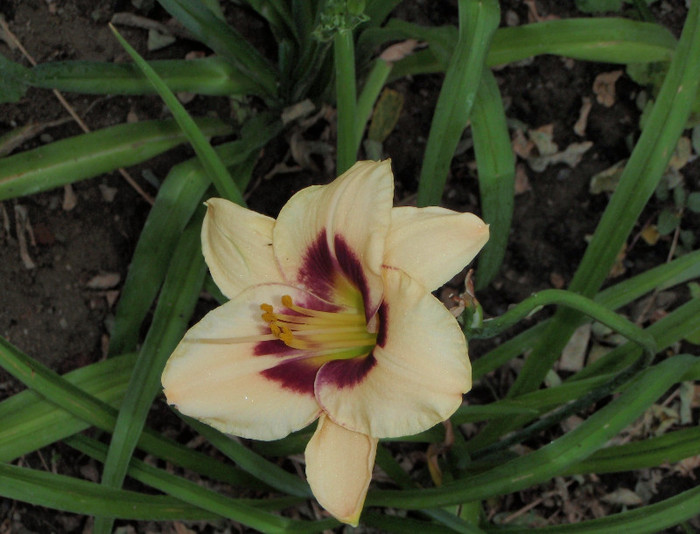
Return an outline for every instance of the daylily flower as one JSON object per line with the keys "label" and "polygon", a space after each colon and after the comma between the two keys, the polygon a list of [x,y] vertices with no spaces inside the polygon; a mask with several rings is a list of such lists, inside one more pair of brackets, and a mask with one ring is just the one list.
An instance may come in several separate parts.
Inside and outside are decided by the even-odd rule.
{"label": "daylily flower", "polygon": [[213,279],[230,301],[211,312],[189,330],[168,361],[162,377],[166,398],[182,413],[201,420],[227,434],[261,440],[278,440],[318,419],[316,430],[305,451],[307,480],[320,505],[341,521],[357,526],[372,474],[378,439],[417,434],[446,419],[458,408],[471,385],[471,369],[464,335],[452,314],[431,293],[469,263],[488,239],[488,227],[476,215],[439,208],[393,207],[393,181],[390,162],[359,162],[329,185],[306,187],[291,198],[275,220],[221,199],[210,199],[202,230],[203,251]]}

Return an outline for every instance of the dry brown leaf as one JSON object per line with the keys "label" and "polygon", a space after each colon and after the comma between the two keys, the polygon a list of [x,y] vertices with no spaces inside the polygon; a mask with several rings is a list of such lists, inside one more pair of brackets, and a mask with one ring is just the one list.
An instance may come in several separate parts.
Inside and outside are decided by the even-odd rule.
{"label": "dry brown leaf", "polygon": [[696,455],[682,460],[676,463],[673,467],[673,471],[679,474],[684,477],[688,477],[694,480],[696,479],[694,472],[696,469],[700,468],[700,455]]}
{"label": "dry brown leaf", "polygon": [[572,143],[563,151],[551,155],[529,158],[528,163],[535,172],[542,172],[547,166],[560,163],[564,163],[570,167],[575,167],[580,161],[584,153],[593,146],[593,142],[589,141],[578,143]]}
{"label": "dry brown leaf", "polygon": [[649,245],[653,246],[657,243],[660,237],[660,234],[657,229],[656,225],[652,224],[647,224],[644,228],[640,233],[640,237]]}
{"label": "dry brown leaf", "polygon": [[614,278],[620,276],[626,272],[626,268],[624,264],[624,261],[626,257],[626,244],[617,256],[613,265],[609,273],[609,278]]}
{"label": "dry brown leaf", "polygon": [[26,269],[32,269],[36,268],[36,265],[29,254],[26,236],[29,236],[30,242],[35,246],[35,241],[31,225],[26,208],[21,205],[17,204],[14,206],[15,216],[15,221],[17,237],[20,251],[20,257]]}
{"label": "dry brown leaf", "polygon": [[382,52],[380,58],[390,64],[398,61],[412,54],[414,51],[420,44],[416,39],[408,39],[407,40],[391,45]]}
{"label": "dry brown leaf", "polygon": [[688,137],[684,136],[679,139],[669,162],[669,167],[674,170],[678,171],[684,167],[689,161],[692,151],[691,141]]}
{"label": "dry brown leaf", "polygon": [[[5,234],[9,236],[10,228],[10,221],[9,216],[5,207],[1,201],[0,204],[0,212],[2,215],[2,228]],[[0,238],[2,235],[0,233]]]}
{"label": "dry brown leaf", "polygon": [[561,289],[565,286],[565,281],[562,275],[556,272],[552,272],[551,274],[550,272],[550,282],[553,287],[557,289]]}
{"label": "dry brown leaf", "polygon": [[553,132],[554,124],[547,124],[538,128],[529,130],[528,135],[530,139],[536,146],[540,156],[548,156],[556,154],[558,151],[558,145],[553,140]]}
{"label": "dry brown leaf", "polygon": [[592,108],[592,104],[591,100],[587,97],[582,97],[582,105],[579,113],[579,117],[574,126],[573,129],[576,134],[580,136],[584,136],[586,131],[589,114]]}
{"label": "dry brown leaf", "polygon": [[64,187],[64,195],[62,205],[62,209],[65,211],[70,211],[76,207],[77,203],[77,198],[75,194],[71,184],[66,184]]}
{"label": "dry brown leaf", "polygon": [[596,96],[597,102],[606,107],[611,107],[615,102],[615,83],[623,73],[622,69],[600,74],[595,78],[593,85],[593,91]]}
{"label": "dry brown leaf", "polygon": [[99,188],[104,201],[109,203],[113,202],[119,189],[112,187],[108,186],[104,184],[99,184]]}
{"label": "dry brown leaf", "polygon": [[524,159],[530,157],[532,150],[536,147],[532,140],[528,139],[525,134],[521,129],[515,129],[513,133],[511,144],[514,152],[516,155]]}
{"label": "dry brown leaf", "polygon": [[594,175],[591,179],[589,187],[590,194],[598,194],[604,192],[614,192],[616,188],[627,161],[627,159],[619,161],[610,167]]}
{"label": "dry brown leaf", "polygon": [[630,506],[635,506],[643,504],[643,501],[640,496],[633,491],[626,488],[620,488],[604,496],[600,499],[611,504],[616,504]]}
{"label": "dry brown leaf", "polygon": [[591,324],[587,323],[577,328],[569,341],[563,350],[558,369],[566,371],[578,371],[582,369],[585,361],[587,349],[591,334]]}
{"label": "dry brown leaf", "polygon": [[311,100],[307,99],[287,107],[282,111],[281,118],[284,125],[301,118],[309,115],[314,112],[315,106]]}
{"label": "dry brown leaf", "polygon": [[182,523],[178,521],[177,521],[173,523],[173,524],[176,534],[195,534],[197,533],[193,530],[187,527]]}
{"label": "dry brown leaf", "polygon": [[551,20],[556,20],[561,17],[551,14],[545,16],[541,16],[538,12],[536,4],[536,0],[523,0],[528,7],[528,21],[532,23],[533,22],[537,22]]}
{"label": "dry brown leaf", "polygon": [[525,166],[521,163],[516,164],[514,191],[516,195],[524,193],[531,190],[531,186],[529,180]]}
{"label": "dry brown leaf", "polygon": [[121,278],[119,273],[105,273],[99,274],[93,277],[85,284],[88,289],[109,289],[115,287],[119,283]]}

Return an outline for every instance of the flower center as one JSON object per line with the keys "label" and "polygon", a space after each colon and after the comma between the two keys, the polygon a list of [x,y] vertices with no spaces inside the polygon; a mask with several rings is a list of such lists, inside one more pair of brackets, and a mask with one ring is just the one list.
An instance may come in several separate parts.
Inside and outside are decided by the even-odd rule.
{"label": "flower center", "polygon": [[377,334],[368,331],[364,312],[353,308],[349,311],[337,312],[320,311],[299,306],[295,304],[288,294],[281,298],[282,306],[293,313],[275,313],[273,306],[267,303],[261,304],[262,318],[269,325],[271,334],[291,348],[312,351],[318,356],[333,355],[333,359],[342,359],[351,358],[368,353],[376,343]]}

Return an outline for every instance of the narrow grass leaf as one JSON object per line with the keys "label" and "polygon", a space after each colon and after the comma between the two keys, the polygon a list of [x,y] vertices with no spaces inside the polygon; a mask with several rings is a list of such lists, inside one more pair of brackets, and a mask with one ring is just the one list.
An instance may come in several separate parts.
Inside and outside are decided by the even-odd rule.
{"label": "narrow grass leaf", "polygon": [[[79,61],[59,61],[39,64],[27,72],[25,79],[27,84],[36,87],[89,94],[151,94],[157,91],[134,64]],[[189,92],[198,94],[222,96],[256,94],[257,85],[241,75],[231,63],[217,56],[188,60],[162,60],[149,62],[150,66],[173,92]]]}
{"label": "narrow grass leaf", "polygon": [[[594,300],[611,309],[617,309],[629,303],[655,289],[666,289],[700,276],[700,251],[695,251],[680,257],[666,264],[655,267],[606,289],[597,294]],[[504,342],[494,349],[483,355],[472,363],[473,380],[476,380],[530,349],[534,346],[547,326],[550,320],[545,320]],[[580,325],[587,319],[581,318]]]}
{"label": "narrow grass leaf", "polygon": [[[261,510],[255,506],[256,501],[230,498],[203,487],[196,483],[166,472],[136,459],[131,458],[128,472],[131,477],[145,484],[191,505],[235,521],[261,532],[283,532],[292,526],[303,527],[305,523],[280,517]],[[104,462],[107,452],[106,447],[102,444],[86,437],[78,435],[68,440],[67,444],[99,461]],[[290,503],[286,500],[282,501],[282,505],[288,505],[298,504],[299,498]],[[313,525],[307,521],[308,526]],[[318,529],[318,524],[313,526]]]}
{"label": "narrow grass leaf", "polygon": [[4,55],[0,54],[0,103],[11,103],[18,102],[24,96],[27,86],[25,82],[28,73],[28,69],[20,64],[7,59]]}
{"label": "narrow grass leaf", "polygon": [[[174,120],[168,119],[118,125],[94,132],[57,141],[44,146],[0,159],[0,200],[33,194],[51,189],[145,161],[188,140]],[[203,134],[208,136],[223,135],[233,132],[231,127],[218,119],[204,118],[195,121]]]}
{"label": "narrow grass leaf", "polygon": [[[47,400],[36,400],[40,404],[49,406],[49,414],[64,411],[81,420],[106,432],[112,432],[115,426],[118,412],[102,400],[87,393],[93,387],[88,379],[85,383],[76,384],[58,375],[39,362],[24,354],[0,336],[0,366],[13,376],[33,390],[19,395],[31,394],[35,396],[39,394]],[[268,487],[246,473],[198,452],[178,444],[154,431],[146,428],[139,438],[138,446],[147,453],[216,480],[236,486],[242,486],[251,489],[264,489]],[[114,372],[112,388],[116,397],[123,397],[136,359],[136,354],[123,360],[129,372],[129,376],[124,376],[124,372]],[[70,426],[54,428],[52,436],[57,440],[72,434]],[[17,407],[17,402],[9,398],[6,402],[10,408]],[[88,367],[75,372],[89,374]],[[120,358],[116,358],[108,365],[116,365]],[[79,387],[84,385],[85,391]]]}
{"label": "narrow grass leaf", "polygon": [[676,41],[670,31],[661,25],[618,18],[576,18],[570,19],[546,21],[514,27],[499,29],[494,36],[491,48],[487,60],[489,67],[515,62],[533,56],[544,54],[551,54],[589,61],[626,64],[631,63],[642,63],[671,60],[676,46]]}
{"label": "narrow grass leaf", "polygon": [[311,492],[307,483],[296,476],[284,470],[280,467],[257,454],[239,442],[226,436],[209,426],[187,417],[181,416],[189,425],[206,438],[209,442],[237,464],[240,468],[266,483],[277,490],[294,496],[303,497],[311,497]]}
{"label": "narrow grass leaf", "polygon": [[450,164],[459,140],[466,126],[479,85],[485,59],[491,38],[499,22],[499,4],[493,0],[459,0],[459,37],[449,62],[432,121],[419,181],[417,202],[418,206],[436,205],[440,203]]}
{"label": "narrow grass leaf", "polygon": [[[692,3],[675,55],[656,101],[617,186],[589,244],[570,285],[572,291],[588,296],[593,296],[605,279],[640,213],[659,182],[685,125],[696,96],[700,79],[700,3]],[[538,386],[574,331],[579,319],[579,312],[559,309],[547,331],[526,361],[522,370],[509,392],[510,397],[531,390]]]}
{"label": "narrow grass leaf", "polygon": [[[174,251],[150,329],[139,353],[113,433],[108,456],[103,471],[102,483],[108,487],[119,487],[123,481],[129,461],[145,423],[146,416],[155,396],[160,388],[160,375],[167,359],[182,337],[199,295],[207,269],[201,253],[200,229],[204,211],[203,206],[184,231]],[[104,521],[95,521],[95,532],[109,532],[111,525]]]}
{"label": "narrow grass leaf", "polygon": [[232,27],[220,19],[204,5],[198,2],[192,2],[181,0],[158,0],[161,5],[196,37],[218,54],[230,61],[250,82],[257,84],[268,98],[275,97],[277,89],[277,74],[271,64],[245,39]]}
{"label": "narrow grass leaf", "polygon": [[0,495],[6,499],[22,501],[30,504],[83,515],[94,515],[100,517],[116,517],[124,519],[157,521],[176,520],[212,520],[221,517],[168,496],[159,496],[109,488],[87,481],[61,475],[0,463]]}
{"label": "narrow grass leaf", "polygon": [[501,94],[494,76],[489,69],[484,69],[477,97],[472,111],[471,124],[475,155],[477,164],[482,217],[490,226],[489,240],[479,256],[475,284],[477,290],[485,288],[498,272],[504,257],[509,236],[514,203],[515,158],[511,145]]}
{"label": "narrow grass leaf", "polygon": [[674,463],[686,458],[700,455],[700,427],[692,427],[670,432],[657,437],[652,437],[639,441],[616,446],[607,447],[598,451],[587,459],[573,465],[564,472],[561,476],[592,473],[598,474],[644,469]]}
{"label": "narrow grass leaf", "polygon": [[[490,67],[512,63],[541,54],[552,54],[575,58],[581,60],[620,64],[671,61],[677,42],[669,30],[661,25],[618,18],[575,18],[570,19],[546,21],[509,28],[500,28],[495,31],[486,59],[486,65]],[[364,50],[372,50],[389,41],[410,38],[417,38],[431,43],[430,49],[420,51],[397,62],[391,75],[390,81],[406,75],[428,74],[445,71],[445,66],[436,48],[439,35],[437,28],[428,28],[393,18],[383,28],[370,28],[361,35],[359,46]],[[439,39],[440,45],[451,51],[455,39]]]}
{"label": "narrow grass leaf", "polygon": [[[565,525],[550,526],[537,529],[537,533],[548,534],[618,534],[622,532],[633,532],[637,534],[649,534],[662,532],[666,529],[695,517],[700,509],[700,486],[691,489],[657,503],[596,519],[573,524]],[[528,528],[506,527],[489,530],[489,532],[508,534],[529,534],[533,531]]]}
{"label": "narrow grass leaf", "polygon": [[622,316],[617,314],[603,305],[581,295],[564,290],[548,289],[534,294],[511,308],[501,316],[484,321],[483,326],[471,333],[470,338],[487,338],[494,337],[544,306],[555,304],[579,311],[605,325],[637,344],[651,356],[656,353],[656,344],[652,336],[630,321]]}
{"label": "narrow grass leaf", "polygon": [[377,58],[374,62],[369,74],[368,75],[362,90],[358,98],[357,105],[355,123],[355,132],[354,149],[356,154],[361,144],[363,135],[366,127],[381,91],[392,69],[392,65],[381,58]]}
{"label": "narrow grass leaf", "polygon": [[486,499],[490,497],[515,492],[545,481],[559,474],[572,465],[586,458],[602,447],[615,435],[638,417],[665,392],[679,380],[687,369],[696,363],[696,358],[688,355],[680,355],[671,358],[645,371],[620,395],[573,430],[534,452],[507,462],[478,475],[470,476],[448,483],[438,488],[399,491],[381,490],[370,492],[367,501],[368,505],[390,506],[403,508],[434,507]]}
{"label": "narrow grass leaf", "polygon": [[[32,390],[26,390],[0,402],[0,462],[8,462],[89,427],[90,423],[60,408]],[[129,354],[80,368],[65,375],[65,380],[105,403],[114,406],[118,405],[124,394],[124,386],[128,379],[136,354]]]}
{"label": "narrow grass leaf", "polygon": [[[162,184],[139,238],[120,297],[110,338],[109,354],[112,355],[135,349],[141,326],[162,284],[173,249],[182,231],[200,202],[211,181],[196,158],[173,167]],[[240,140],[218,146],[216,150],[223,163],[229,167],[246,163],[246,169],[239,169],[232,174],[240,190],[245,190],[251,175],[247,171],[257,159],[258,150],[281,130],[281,122],[259,114],[244,126]]]}
{"label": "narrow grass leaf", "polygon": [[[559,386],[552,388],[534,391],[508,398],[504,402],[512,401],[522,406],[527,406],[544,411],[570,400],[575,400],[596,387],[600,387],[612,377],[632,365],[640,358],[642,353],[638,345],[631,341],[614,349],[598,360],[584,368]],[[652,337],[657,347],[662,350],[680,341],[686,333],[700,327],[700,299],[694,299],[682,305],[644,330],[645,334]],[[514,415],[510,420],[502,419],[488,425],[469,441],[468,448],[473,451],[481,449],[494,442],[501,436],[531,421],[534,417]],[[574,384],[579,381],[584,382],[583,386]],[[456,415],[459,418],[459,409]]]}
{"label": "narrow grass leaf", "polygon": [[170,110],[178,124],[192,145],[202,165],[217,189],[220,195],[237,204],[245,205],[241,193],[227,171],[225,166],[196,123],[189,115],[183,106],[165,83],[148,64],[121,36],[112,25],[111,27],[113,32],[120,43],[151,83]]}

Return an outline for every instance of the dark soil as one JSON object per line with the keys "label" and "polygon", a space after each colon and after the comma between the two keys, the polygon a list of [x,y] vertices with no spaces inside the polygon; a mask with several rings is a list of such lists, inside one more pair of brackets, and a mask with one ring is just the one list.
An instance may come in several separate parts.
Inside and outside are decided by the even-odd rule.
{"label": "dark soil", "polygon": [[[104,359],[114,307],[112,299],[122,283],[91,289],[97,275],[116,274],[122,282],[150,205],[116,173],[74,184],[77,206],[69,211],[62,209],[63,189],[3,202],[10,229],[0,226],[0,334],[29,355],[61,373]],[[609,109],[597,103],[592,88],[597,74],[617,70],[619,66],[580,62],[553,57],[541,57],[496,72],[510,118],[532,129],[553,124],[553,139],[561,149],[587,139],[594,144],[574,168],[560,163],[536,173],[520,160],[529,184],[516,198],[513,226],[502,272],[479,297],[489,314],[496,315],[535,291],[568,285],[606,204],[607,196],[589,194],[590,177],[628,156],[631,144],[638,134],[639,109],[634,101],[640,90],[625,73],[617,82],[617,100]],[[138,11],[127,1],[43,0],[0,0],[0,14],[37,62],[75,59],[123,62],[125,55],[105,25],[116,11]],[[441,77],[429,76],[395,82],[392,87],[403,94],[406,103],[396,129],[384,146],[387,157],[391,157],[397,182],[397,202],[409,201],[416,191],[418,174]],[[312,183],[326,183],[333,177],[319,160],[317,168],[274,177],[272,182],[260,179],[288,149],[281,140],[266,150],[256,172],[250,206],[273,216],[293,192]],[[141,120],[168,115],[157,97],[64,95],[93,130],[124,122],[131,112]],[[33,508],[17,502],[0,502],[0,532],[83,532],[90,528],[85,518]],[[0,135],[30,123],[47,123],[68,116],[50,91],[31,89],[17,105],[0,104]],[[456,210],[480,212],[473,153],[469,148],[455,158],[443,204]],[[74,455],[67,447],[57,446],[22,459],[23,464],[41,469],[46,460],[61,473],[98,479],[100,467]],[[156,194],[153,185],[142,176],[151,175],[162,181],[171,166],[191,156],[189,148],[180,148],[128,171],[149,194]],[[664,262],[671,243],[669,236],[653,247],[639,241],[626,255],[623,266],[631,274]],[[424,24],[456,23],[456,1],[436,9],[419,0],[401,7],[400,16]],[[198,45],[182,40],[158,52],[147,53],[144,30],[120,27],[122,33],[146,58],[181,58]],[[36,238],[27,251],[36,266],[28,269],[21,258],[15,218],[16,207],[25,208]],[[232,21],[272,57],[271,40],[260,36],[262,25],[256,18],[240,18],[241,11],[224,2]],[[686,13],[681,0],[654,6],[655,13],[678,35]],[[214,111],[227,120],[232,113],[225,99],[196,98],[187,108],[199,115]],[[26,142],[22,150],[81,133],[70,121]],[[569,3],[537,1],[539,15],[581,16]],[[514,0],[501,3],[504,22],[515,13],[522,24],[528,20],[528,6]],[[573,132],[584,96],[593,102],[584,137]],[[21,385],[0,369],[0,400],[24,389]],[[691,479],[675,477],[659,488],[659,499],[680,492]],[[690,190],[700,190],[700,164],[696,161],[682,170]],[[614,490],[616,479],[607,477],[604,485],[590,489],[594,481],[586,481],[587,498]],[[177,525],[133,525],[140,532],[182,532]],[[527,504],[528,494],[501,502],[505,510],[514,511]],[[0,53],[26,64],[19,51],[0,41]],[[640,220],[654,219],[662,205],[654,200]],[[699,217],[686,216],[684,228],[699,230]],[[166,14],[157,8],[140,14],[166,21]],[[486,345],[474,343],[470,351],[477,357]],[[329,118],[322,133],[328,134]]]}

